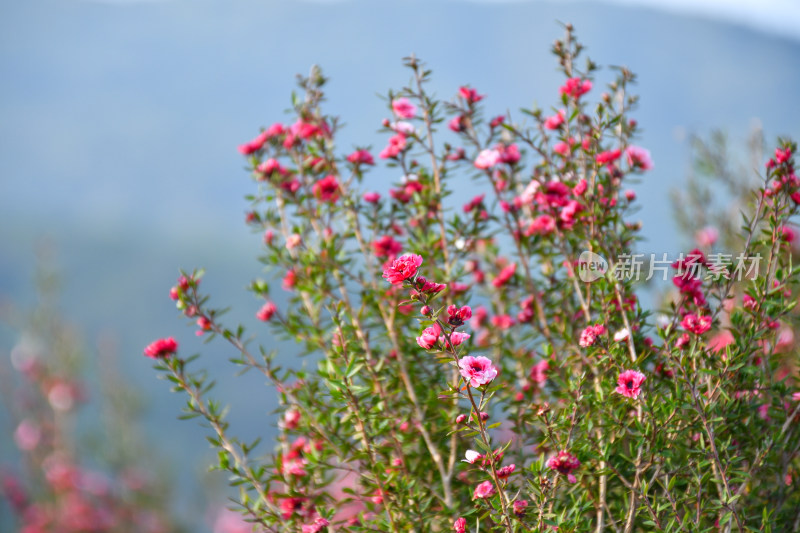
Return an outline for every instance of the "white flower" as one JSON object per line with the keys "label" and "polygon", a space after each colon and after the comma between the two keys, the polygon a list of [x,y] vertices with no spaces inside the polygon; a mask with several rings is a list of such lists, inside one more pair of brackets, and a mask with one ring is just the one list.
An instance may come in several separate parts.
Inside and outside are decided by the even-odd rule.
{"label": "white flower", "polygon": [[408,134],[412,134],[416,131],[414,127],[411,123],[404,121],[398,121],[390,124],[390,128],[398,133]]}
{"label": "white flower", "polygon": [[627,328],[623,328],[615,333],[613,339],[614,337],[614,341],[619,342],[625,341],[629,338],[630,334],[630,332]]}
{"label": "white flower", "polygon": [[465,454],[466,459],[461,462],[466,462],[470,464],[473,464],[482,457],[480,453],[474,450],[467,450]]}

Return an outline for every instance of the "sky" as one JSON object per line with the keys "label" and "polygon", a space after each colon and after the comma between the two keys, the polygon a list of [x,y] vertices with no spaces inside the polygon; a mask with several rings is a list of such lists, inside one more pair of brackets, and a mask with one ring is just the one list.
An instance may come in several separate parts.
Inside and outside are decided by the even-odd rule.
{"label": "sky", "polygon": [[[625,64],[638,74],[639,108],[634,114],[643,131],[638,143],[650,149],[656,166],[637,187],[647,252],[677,252],[685,246],[671,221],[670,191],[682,187],[691,163],[686,137],[721,128],[740,146],[755,123],[762,126],[768,141],[779,135],[800,135],[800,107],[790,100],[800,83],[800,9],[789,2],[619,0],[612,2],[412,0],[403,4],[365,0],[308,2],[277,0],[5,0],[0,7],[0,298],[28,306],[33,300],[34,243],[46,236],[55,246],[64,283],[62,309],[83,331],[90,350],[99,334],[116,336],[124,371],[149,399],[147,430],[185,479],[191,479],[199,462],[210,457],[201,428],[175,419],[182,401],[155,378],[140,349],[155,338],[173,335],[190,350],[203,350],[203,361],[221,376],[219,396],[232,406],[232,424],[246,439],[273,431],[274,396],[254,376],[235,381],[223,345],[202,346],[182,321],[166,295],[180,268],[207,267],[205,286],[221,306],[232,305],[231,320],[257,328],[253,315],[259,303],[244,289],[249,280],[262,274],[256,255],[260,239],[245,228],[243,219],[251,183],[235,146],[253,137],[261,127],[285,118],[295,74],[319,63],[330,78],[327,108],[347,123],[340,142],[342,153],[359,143],[381,148],[386,139],[376,133],[388,111],[377,95],[409,81],[400,59],[413,51],[434,70],[433,91],[448,99],[466,82],[486,94],[487,113],[496,114],[537,103],[546,108],[555,104],[560,80],[549,47],[562,31],[557,22],[572,22],[589,55],[600,65]],[[366,186],[385,192],[398,176],[384,169],[371,173]],[[0,361],[5,358],[16,337],[0,329]],[[466,200],[478,191],[463,186],[455,200]],[[607,69],[599,74],[598,85],[611,79]]]}

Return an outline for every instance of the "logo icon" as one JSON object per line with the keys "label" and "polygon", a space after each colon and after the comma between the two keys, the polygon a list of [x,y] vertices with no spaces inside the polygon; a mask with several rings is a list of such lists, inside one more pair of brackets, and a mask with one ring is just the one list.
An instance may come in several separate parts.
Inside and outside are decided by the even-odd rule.
{"label": "logo icon", "polygon": [[608,263],[604,257],[590,251],[583,251],[579,257],[577,268],[579,279],[584,282],[589,283],[604,277],[608,269]]}

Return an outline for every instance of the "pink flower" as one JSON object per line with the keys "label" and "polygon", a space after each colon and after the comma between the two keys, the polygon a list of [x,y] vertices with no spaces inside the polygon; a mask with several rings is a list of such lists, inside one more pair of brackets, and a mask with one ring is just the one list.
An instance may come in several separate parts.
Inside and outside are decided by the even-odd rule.
{"label": "pink flower", "polygon": [[148,345],[144,350],[144,354],[148,357],[156,359],[161,358],[166,358],[177,352],[178,344],[173,337],[168,337],[170,338],[159,339]]}
{"label": "pink flower", "polygon": [[513,143],[507,146],[500,144],[497,145],[496,149],[500,154],[500,161],[507,164],[513,165],[517,163],[521,158],[521,154],[518,147],[515,143]]}
{"label": "pink flower", "polygon": [[563,95],[567,95],[572,98],[577,100],[579,98],[590,91],[592,87],[592,82],[589,80],[583,80],[577,77],[568,79],[558,92]]}
{"label": "pink flower", "polygon": [[524,515],[528,505],[528,500],[517,500],[513,502],[513,511],[515,515],[520,516]]}
{"label": "pink flower", "polygon": [[301,419],[301,412],[298,410],[293,408],[286,411],[284,417],[283,424],[284,428],[289,429],[296,429],[298,426]]}
{"label": "pink flower", "polygon": [[494,279],[492,282],[493,286],[498,287],[498,288],[504,285],[514,276],[516,269],[516,263],[512,263],[501,270],[499,274]]}
{"label": "pink flower", "polygon": [[406,98],[402,97],[392,101],[392,109],[396,116],[403,119],[409,119],[415,117],[417,109],[415,105]]}
{"label": "pink flower", "polygon": [[790,226],[783,225],[778,228],[779,237],[782,241],[791,243],[795,241],[796,237],[796,232]]}
{"label": "pink flower", "polygon": [[478,387],[492,382],[498,374],[498,370],[493,366],[492,362],[488,358],[481,356],[476,357],[470,356],[465,356],[460,359],[458,363],[461,375],[473,387]]}
{"label": "pink flower", "polygon": [[[455,331],[450,334],[450,340],[453,346],[459,346],[465,341],[470,338],[470,335],[465,333]],[[442,335],[439,340],[449,346],[449,343],[446,342],[446,338]]]}
{"label": "pink flower", "polygon": [[701,335],[711,329],[712,322],[712,318],[708,316],[697,315],[689,313],[683,318],[681,325],[684,329],[697,335]]}
{"label": "pink flower", "polygon": [[491,318],[491,322],[493,326],[500,330],[506,330],[512,327],[514,323],[513,318],[507,314],[501,315],[496,315]]}
{"label": "pink flower", "polygon": [[570,145],[564,142],[557,142],[553,147],[553,151],[563,157],[565,157],[569,154],[570,150]]}
{"label": "pink flower", "polygon": [[556,222],[554,218],[549,215],[543,214],[534,219],[528,226],[525,232],[527,236],[538,234],[546,235],[552,232],[556,229]]}
{"label": "pink flower", "polygon": [[568,480],[572,483],[577,482],[576,477],[571,473],[575,470],[580,467],[581,464],[577,457],[566,451],[562,451],[550,458],[547,463],[547,466],[552,469],[563,475],[567,475]]}
{"label": "pink flower", "polygon": [[256,317],[260,320],[265,322],[270,320],[273,316],[277,310],[276,305],[272,302],[266,302],[256,314]]}
{"label": "pink flower", "polygon": [[391,265],[383,271],[383,277],[388,281],[393,284],[401,283],[405,280],[413,277],[417,274],[418,267],[422,264],[423,260],[421,256],[413,254],[406,254],[393,261]]}
{"label": "pink flower", "polygon": [[470,212],[476,209],[482,205],[485,197],[485,193],[480,195],[476,196],[468,203],[463,206],[463,211],[466,213]]}
{"label": "pink flower", "polygon": [[449,316],[448,320],[448,324],[452,325],[457,327],[463,325],[465,321],[469,320],[472,316],[472,309],[468,306],[464,306],[460,308],[454,305],[450,305],[447,309],[447,312]]}
{"label": "pink flower", "polygon": [[293,249],[302,244],[302,237],[298,234],[292,234],[287,237],[285,247],[289,250]]}
{"label": "pink flower", "polygon": [[277,160],[273,158],[270,158],[265,161],[261,163],[256,167],[256,171],[266,176],[271,176],[276,173],[285,176],[290,172],[287,169],[283,168]]}
{"label": "pink flower", "polygon": [[621,149],[613,149],[615,150],[606,151],[598,153],[595,158],[598,165],[603,165],[612,163],[621,157]]}
{"label": "pink flower", "polygon": [[467,525],[466,519],[462,517],[460,517],[454,522],[453,526],[453,530],[457,533],[466,533],[466,529]]}
{"label": "pink flower", "polygon": [[485,499],[489,498],[495,494],[495,487],[491,481],[484,481],[476,487],[474,492],[473,499]]}
{"label": "pink flower", "polygon": [[476,89],[463,86],[459,90],[460,96],[466,100],[469,104],[480,102],[485,96],[477,93]]}
{"label": "pink flower", "polygon": [[389,144],[380,152],[379,157],[385,159],[396,158],[400,153],[406,149],[406,135],[399,133],[389,138]]}
{"label": "pink flower", "polygon": [[780,164],[787,162],[791,157],[792,154],[790,146],[785,148],[786,149],[776,148],[775,153],[775,158],[777,163]]}
{"label": "pink flower", "polygon": [[644,374],[640,372],[632,370],[626,370],[619,375],[618,380],[618,385],[614,391],[626,397],[636,399],[641,392],[641,385],[646,378]]}
{"label": "pink flower", "polygon": [[474,165],[476,168],[485,170],[495,166],[501,161],[501,155],[499,151],[495,149],[485,149],[479,153],[478,157],[474,160]]}
{"label": "pink flower", "polygon": [[348,161],[353,164],[357,164],[374,165],[374,159],[372,155],[366,150],[357,150],[346,157]]}
{"label": "pink flower", "polygon": [[497,470],[497,477],[501,479],[505,479],[509,477],[515,470],[515,464],[511,464],[501,468]]}
{"label": "pink flower", "polygon": [[441,330],[438,324],[434,324],[426,328],[416,340],[419,346],[427,350],[432,349],[436,344],[441,333]]}
{"label": "pink flower", "polygon": [[302,526],[301,531],[303,533],[320,533],[323,529],[329,525],[329,521],[322,517],[317,517],[312,524],[306,524]]}
{"label": "pink flower", "polygon": [[14,440],[20,450],[27,451],[31,451],[37,447],[41,439],[42,433],[40,428],[33,420],[25,419],[19,424],[14,433]]}
{"label": "pink flower", "polygon": [[544,359],[537,363],[531,368],[530,375],[531,380],[538,384],[544,383],[547,379],[547,372],[549,369],[549,364],[548,360]]}
{"label": "pink flower", "polygon": [[631,145],[626,148],[625,153],[628,165],[632,168],[635,168],[643,170],[651,170],[654,166],[649,151],[643,148]]}
{"label": "pink flower", "polygon": [[598,336],[605,334],[605,327],[601,324],[597,324],[595,325],[586,327],[581,334],[579,342],[580,346],[584,347],[588,347],[594,345],[596,341]]}
{"label": "pink flower", "polygon": [[565,111],[566,110],[562,109],[557,112],[557,114],[549,117],[544,121],[544,126],[546,129],[553,130],[558,129],[565,121]]}
{"label": "pink flower", "polygon": [[243,155],[250,155],[256,152],[261,149],[268,139],[268,132],[261,132],[257,137],[250,141],[239,146],[238,151]]}
{"label": "pink flower", "polygon": [[295,287],[296,283],[296,274],[293,270],[289,270],[285,275],[282,281],[282,287],[286,290],[291,290]]}
{"label": "pink flower", "polygon": [[380,200],[381,196],[379,193],[375,192],[368,192],[363,195],[364,202],[365,201],[369,203],[376,203]]}
{"label": "pink flower", "polygon": [[710,248],[715,244],[719,237],[719,233],[717,229],[711,226],[707,226],[699,230],[695,235],[695,239],[697,243],[700,247],[706,248]]}
{"label": "pink flower", "polygon": [[334,175],[329,175],[315,183],[312,189],[315,196],[318,200],[334,203],[339,199],[339,183]]}
{"label": "pink flower", "polygon": [[402,244],[395,240],[391,236],[388,235],[381,237],[372,243],[373,249],[377,257],[393,257],[402,251]]}
{"label": "pink flower", "polygon": [[462,115],[458,115],[449,121],[448,128],[452,131],[458,133],[463,131],[465,127],[464,124],[465,117]]}

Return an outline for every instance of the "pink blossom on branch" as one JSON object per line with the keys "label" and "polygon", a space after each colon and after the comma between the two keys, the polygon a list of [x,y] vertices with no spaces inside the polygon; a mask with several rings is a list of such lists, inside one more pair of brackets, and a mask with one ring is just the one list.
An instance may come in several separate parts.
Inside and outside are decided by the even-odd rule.
{"label": "pink blossom on branch", "polygon": [[474,162],[474,166],[479,169],[485,170],[493,167],[501,161],[501,153],[496,149],[486,149],[481,151]]}
{"label": "pink blossom on branch", "polygon": [[589,80],[584,80],[576,77],[568,79],[560,89],[559,91],[562,95],[566,95],[576,100],[591,90],[592,86],[592,82]]}
{"label": "pink blossom on branch", "polygon": [[476,103],[482,100],[486,96],[478,94],[476,89],[463,86],[459,88],[459,95],[470,104]]}
{"label": "pink blossom on branch", "polygon": [[645,170],[650,170],[654,168],[653,162],[649,151],[643,148],[636,146],[628,146],[625,151],[627,162],[630,168]]}
{"label": "pink blossom on branch", "polygon": [[158,359],[163,359],[175,354],[178,348],[178,344],[173,337],[158,339],[147,346],[144,350],[144,355],[151,358]]}
{"label": "pink blossom on branch", "polygon": [[642,373],[634,370],[626,370],[619,375],[618,380],[618,385],[614,391],[626,397],[634,399],[638,398],[641,392],[641,386],[647,377]]}
{"label": "pink blossom on branch", "polygon": [[566,475],[570,483],[575,483],[577,480],[572,472],[579,468],[581,464],[577,457],[566,451],[561,451],[547,461],[547,466],[553,470],[563,475]]}
{"label": "pink blossom on branch", "polygon": [[313,191],[314,195],[318,200],[331,203],[334,203],[338,200],[340,192],[340,186],[336,176],[330,175],[316,182],[313,187]]}
{"label": "pink blossom on branch", "polygon": [[416,117],[417,108],[414,104],[409,101],[408,98],[402,97],[392,101],[392,109],[396,116],[403,119],[408,119]]}
{"label": "pink blossom on branch", "polygon": [[488,358],[481,356],[476,357],[470,356],[465,356],[460,359],[458,363],[461,376],[473,387],[479,387],[490,383],[495,379],[498,374],[498,370]]}
{"label": "pink blossom on branch", "polygon": [[681,322],[681,326],[686,330],[697,335],[701,335],[711,329],[712,321],[711,317],[709,316],[696,315],[692,313],[685,316]]}
{"label": "pink blossom on branch", "polygon": [[494,484],[490,481],[484,481],[477,486],[474,491],[473,499],[485,499],[489,498],[495,494],[495,489]]}
{"label": "pink blossom on branch", "polygon": [[268,139],[268,135],[267,132],[261,132],[257,137],[250,141],[239,146],[238,151],[243,155],[250,155],[256,152],[262,148]]}
{"label": "pink blossom on branch", "polygon": [[374,159],[370,152],[366,150],[358,150],[347,156],[347,161],[353,164],[375,165]]}
{"label": "pink blossom on branch", "polygon": [[434,324],[424,329],[420,336],[416,338],[417,344],[424,349],[429,350],[436,346],[437,343],[441,334],[441,329],[438,324]]}
{"label": "pink blossom on branch", "polygon": [[422,264],[423,260],[421,256],[413,254],[405,254],[392,262],[383,272],[383,277],[392,284],[397,284],[414,277],[417,273],[418,267]]}

